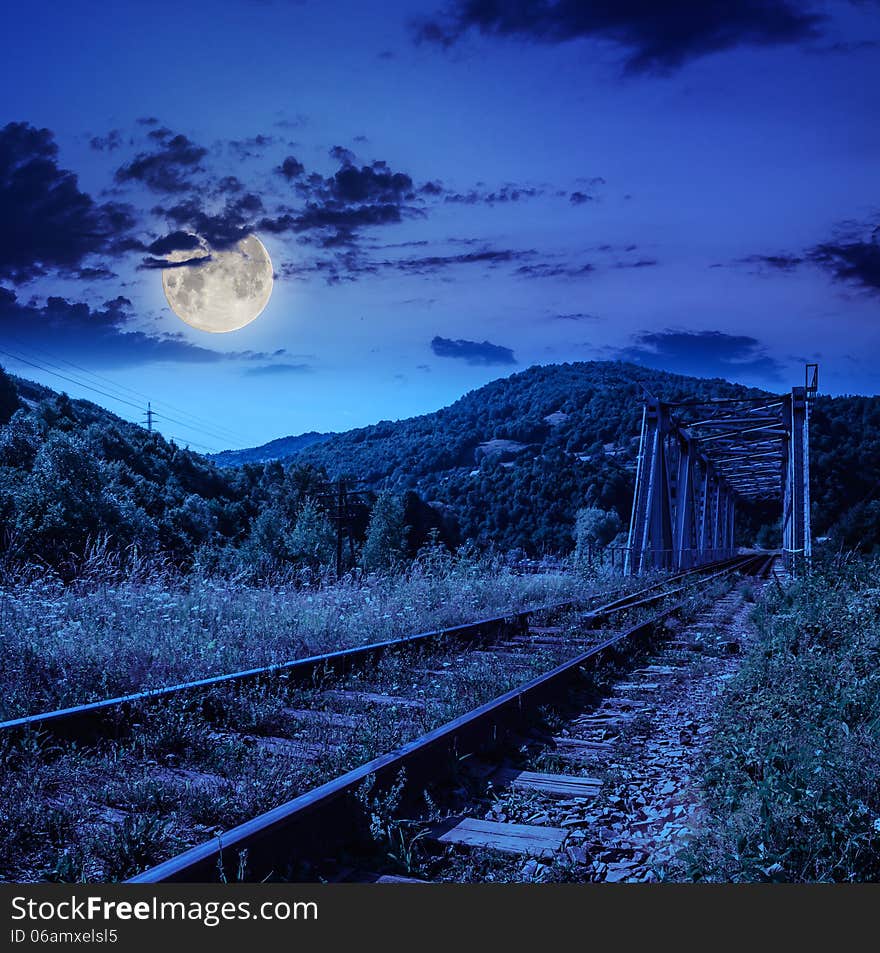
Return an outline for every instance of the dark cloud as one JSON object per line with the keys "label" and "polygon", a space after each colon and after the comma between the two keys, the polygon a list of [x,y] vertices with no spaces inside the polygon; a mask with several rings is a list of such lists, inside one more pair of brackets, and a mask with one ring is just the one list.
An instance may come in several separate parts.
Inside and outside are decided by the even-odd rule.
{"label": "dark cloud", "polygon": [[343,164],[352,164],[355,160],[356,156],[352,151],[345,147],[339,145],[335,145],[329,149],[328,153],[331,158]]}
{"label": "dark cloud", "polygon": [[803,265],[817,266],[827,271],[837,280],[851,284],[873,293],[880,292],[880,226],[868,225],[849,222],[840,227],[838,236],[798,253],[755,254],[737,261],[741,264],[753,264],[787,272],[791,272]]}
{"label": "dark cloud", "polygon": [[783,271],[791,271],[806,260],[802,257],[784,254],[759,255],[755,254],[739,260],[740,263],[762,266],[766,266],[773,269]]}
{"label": "dark cloud", "polygon": [[810,260],[827,269],[836,279],[849,282],[875,293],[880,291],[880,227],[877,227],[868,240],[831,241],[821,244],[813,248],[809,254]]}
{"label": "dark cloud", "polygon": [[76,278],[83,281],[98,280],[106,280],[119,277],[117,274],[108,268],[101,266],[86,266],[78,269],[73,273]]}
{"label": "dark cloud", "polygon": [[353,164],[345,163],[326,184],[326,197],[344,204],[363,203],[398,204],[407,199],[412,199],[413,182],[410,176],[404,173],[392,172],[385,162],[378,161],[369,166],[358,167]]}
{"label": "dark cloud", "polygon": [[364,257],[355,248],[337,252],[331,257],[321,257],[308,262],[300,260],[293,262],[286,262],[281,265],[281,274],[286,278],[304,279],[312,275],[322,277],[328,285],[338,285],[353,282],[366,275],[374,275],[379,273],[380,267]]}
{"label": "dark cloud", "polygon": [[301,114],[294,117],[285,117],[278,120],[273,123],[275,127],[288,130],[299,129],[307,125],[310,121],[308,116]]}
{"label": "dark cloud", "polygon": [[151,152],[142,152],[117,170],[115,177],[119,183],[139,181],[155,192],[166,193],[178,193],[193,188],[193,174],[201,170],[201,163],[207,154],[207,149],[194,143],[183,134],[175,134],[164,126],[150,131],[148,136],[159,145]]}
{"label": "dark cloud", "polygon": [[[310,261],[282,264],[281,271],[285,276],[302,278],[311,275],[320,275],[330,284],[355,281],[363,277],[396,272],[404,275],[425,277],[461,267],[482,266],[486,272],[505,265],[516,266],[512,273],[522,278],[552,278],[573,279],[590,275],[596,267],[588,262],[584,264],[540,261],[536,250],[483,247],[473,248],[479,241],[475,239],[448,239],[473,249],[452,254],[419,255],[397,258],[378,258],[366,254],[360,246],[343,243],[333,256]],[[428,244],[424,241],[372,246],[368,250],[375,251]],[[654,262],[646,260],[629,263],[615,263],[614,267],[642,267]],[[296,227],[295,223],[286,223],[283,230],[290,230]],[[263,222],[259,226],[272,230],[274,224]]]}
{"label": "dark cloud", "polygon": [[154,255],[167,255],[174,251],[182,250],[189,251],[200,248],[201,244],[197,236],[190,233],[178,230],[157,239],[147,246],[147,250]]}
{"label": "dark cloud", "polygon": [[559,320],[576,322],[585,321],[591,321],[600,320],[599,316],[590,313],[579,312],[575,313],[556,314],[550,316],[552,320]]}
{"label": "dark cloud", "polygon": [[277,141],[274,137],[260,134],[255,136],[243,139],[237,139],[229,140],[228,145],[229,149],[238,156],[242,160],[261,156],[271,146]]}
{"label": "dark cloud", "polygon": [[[476,251],[445,255],[429,255],[382,259],[369,257],[355,247],[347,247],[332,258],[323,258],[308,263],[284,264],[281,271],[288,277],[304,277],[310,274],[320,275],[330,284],[355,281],[365,276],[372,276],[395,271],[405,275],[425,276],[439,273],[456,267],[482,265],[487,269],[531,258],[537,253],[533,250],[518,250],[483,248]],[[428,242],[420,241],[378,247],[385,248],[399,248],[424,245]]]}
{"label": "dark cloud", "polygon": [[613,267],[618,268],[641,268],[658,266],[659,262],[655,259],[651,258],[643,258],[632,261],[619,261],[614,263]]}
{"label": "dark cloud", "polygon": [[162,215],[175,226],[178,234],[182,231],[194,233],[207,241],[213,249],[229,248],[254,230],[255,217],[263,211],[262,199],[254,193],[245,193],[234,198],[228,198],[221,209],[210,212],[206,211],[200,199],[196,198],[187,199],[168,209],[157,208],[153,210],[154,214]]}
{"label": "dark cloud", "polygon": [[401,208],[393,204],[357,206],[353,207],[335,206],[310,203],[301,211],[260,219],[258,228],[274,233],[294,232],[299,233],[317,230],[329,230],[320,243],[325,247],[353,243],[355,230],[365,227],[399,223],[402,219]]}
{"label": "dark cloud", "polygon": [[575,264],[547,263],[533,263],[520,266],[515,271],[516,275],[525,278],[575,278],[584,277],[591,274],[595,271],[595,266],[589,262],[581,265]]}
{"label": "dark cloud", "polygon": [[770,381],[782,377],[783,364],[765,353],[765,348],[757,339],[744,335],[733,335],[719,331],[694,331],[667,329],[654,332],[644,332],[636,336],[634,345],[619,350],[614,354],[619,359],[684,374],[722,377],[746,375]]}
{"label": "dark cloud", "polygon": [[442,255],[415,257],[381,262],[380,267],[387,269],[393,269],[406,273],[423,275],[462,265],[482,264],[490,267],[515,261],[533,255],[534,251],[517,251],[506,249],[484,249],[480,251],[450,255]]}
{"label": "dark cloud", "polygon": [[370,246],[375,249],[385,250],[406,248],[425,247],[431,243],[426,239],[420,239],[394,243],[387,243],[374,245]]}
{"label": "dark cloud", "polygon": [[291,155],[286,157],[276,171],[281,175],[288,180],[298,178],[305,170],[304,165],[297,159]]}
{"label": "dark cloud", "polygon": [[216,183],[213,190],[214,194],[219,195],[227,193],[241,193],[244,189],[244,185],[235,175],[227,175],[219,179]]}
{"label": "dark cloud", "polygon": [[166,257],[177,251],[189,252],[198,250],[202,251],[204,247],[198,236],[188,231],[176,230],[155,240],[144,248],[151,254],[140,262],[139,268],[148,270],[181,267],[191,265],[201,265],[211,261],[211,255],[202,254],[171,262]]}
{"label": "dark cloud", "polygon": [[316,173],[304,177],[300,172],[296,177],[296,191],[305,201],[304,207],[296,210],[287,210],[261,219],[257,227],[273,233],[317,233],[314,242],[328,248],[355,244],[359,229],[402,222],[404,214],[417,215],[424,214],[421,209],[409,204],[416,198],[411,177],[405,173],[393,171],[386,162],[377,160],[368,165],[355,165],[353,153],[339,145],[329,151],[341,164],[336,173],[326,178]]}
{"label": "dark cloud", "polygon": [[[453,192],[445,193],[443,199],[445,203],[471,205],[482,204],[491,205],[509,203],[540,196],[544,194],[543,190],[535,187],[507,184],[500,188],[492,191],[471,190],[465,193]],[[437,183],[428,183],[429,187]]]}
{"label": "dark cloud", "polygon": [[593,197],[581,191],[575,191],[570,194],[569,198],[570,204],[578,205],[586,203],[593,200]]}
{"label": "dark cloud", "polygon": [[462,339],[454,340],[435,335],[430,344],[432,352],[439,357],[453,358],[463,360],[470,365],[491,366],[513,365],[517,363],[512,349],[491,343],[489,341],[477,342]]}
{"label": "dark cloud", "polygon": [[49,130],[36,128],[26,123],[13,122],[0,129],[0,220],[4,224],[0,234],[0,276],[19,283],[53,270],[73,271],[82,266],[84,259],[93,254],[115,253],[121,248],[120,241],[134,225],[130,207],[115,203],[99,204],[79,189],[77,176],[58,165],[58,149]]}
{"label": "dark cloud", "polygon": [[169,269],[194,266],[192,267],[198,267],[206,264],[212,260],[212,255],[202,255],[182,260],[173,261],[163,258],[145,257],[138,266],[138,269],[145,270]]}
{"label": "dark cloud", "polygon": [[787,44],[818,36],[824,18],[789,0],[669,0],[661,6],[654,0],[555,0],[453,0],[444,13],[434,18],[422,20],[414,25],[416,39],[449,48],[472,30],[487,36],[512,37],[543,43],[558,43],[580,38],[608,41],[624,49],[626,68],[632,72],[668,72],[699,56],[744,45],[759,46]]}
{"label": "dark cloud", "polygon": [[117,297],[96,308],[84,303],[74,303],[60,297],[50,297],[44,306],[20,303],[10,290],[0,288],[0,331],[12,351],[17,343],[24,347],[42,348],[49,340],[53,349],[72,360],[87,362],[89,367],[128,367],[158,362],[197,363],[214,363],[232,358],[265,359],[268,355],[254,354],[227,354],[190,344],[184,339],[170,335],[152,335],[142,331],[130,330],[131,302],[123,297]]}
{"label": "dark cloud", "polygon": [[248,368],[244,373],[248,376],[283,376],[312,373],[313,367],[307,363],[277,363],[275,364],[267,364]]}
{"label": "dark cloud", "polygon": [[109,132],[104,136],[98,136],[92,137],[89,141],[90,147],[97,151],[113,151],[122,145],[122,136],[120,130],[114,129]]}

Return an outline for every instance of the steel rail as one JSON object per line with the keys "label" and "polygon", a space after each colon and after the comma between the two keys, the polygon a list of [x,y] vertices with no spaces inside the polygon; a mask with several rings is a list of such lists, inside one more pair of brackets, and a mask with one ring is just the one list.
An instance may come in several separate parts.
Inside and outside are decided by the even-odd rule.
{"label": "steel rail", "polygon": [[[569,660],[391,752],[378,757],[330,781],[143,872],[125,881],[129,883],[206,882],[218,879],[225,855],[230,860],[246,851],[248,868],[257,869],[261,880],[308,857],[317,849],[324,857],[333,844],[350,843],[357,839],[361,812],[352,800],[363,784],[388,785],[403,777],[407,792],[421,792],[426,784],[437,779],[438,765],[451,756],[458,760],[496,742],[512,729],[525,724],[536,708],[558,697],[559,692],[586,667],[593,667],[628,640],[651,635],[658,624],[687,605],[684,600],[580,653]],[[764,556],[753,555],[702,580],[706,583],[737,571],[763,566]]]}
{"label": "steel rail", "polygon": [[[263,666],[136,692],[64,708],[23,716],[0,723],[0,734],[26,730],[49,731],[65,737],[81,738],[117,727],[131,709],[138,705],[230,685],[240,686],[280,677],[306,682],[322,672],[344,673],[382,656],[387,651],[421,646],[446,639],[458,641],[475,641],[499,636],[508,630],[526,627],[530,615],[547,612],[561,612],[579,608],[585,600],[567,600],[562,602],[534,606],[518,611],[458,625]],[[742,556],[675,574],[636,592],[586,612],[585,617],[595,621],[628,609],[646,605],[682,591],[682,587],[669,591],[661,588],[682,578],[721,568],[746,558]]]}

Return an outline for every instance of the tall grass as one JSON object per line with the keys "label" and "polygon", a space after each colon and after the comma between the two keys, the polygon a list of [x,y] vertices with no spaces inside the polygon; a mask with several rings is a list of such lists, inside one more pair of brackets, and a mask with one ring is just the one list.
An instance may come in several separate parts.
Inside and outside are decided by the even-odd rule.
{"label": "tall grass", "polygon": [[51,573],[30,568],[6,571],[0,591],[0,718],[7,718],[190,679],[285,661],[297,657],[460,623],[541,603],[565,599],[609,586],[559,571],[520,576],[499,561],[428,553],[401,574],[350,576],[335,584],[321,582],[305,587],[290,581],[258,588],[239,579],[196,573],[181,577],[160,564],[134,563],[122,567],[95,550],[80,568],[75,581],[65,583]]}
{"label": "tall grass", "polygon": [[783,593],[774,590],[755,613],[760,635],[726,694],[706,761],[704,781],[709,811],[701,834],[673,876],[714,881],[874,881],[880,879],[880,559],[859,561],[828,561]]}

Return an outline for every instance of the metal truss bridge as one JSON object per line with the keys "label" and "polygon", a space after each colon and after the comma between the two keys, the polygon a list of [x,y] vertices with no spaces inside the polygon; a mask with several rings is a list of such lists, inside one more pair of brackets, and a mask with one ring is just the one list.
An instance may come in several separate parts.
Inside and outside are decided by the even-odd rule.
{"label": "metal truss bridge", "polygon": [[790,394],[749,398],[720,398],[703,401],[665,402],[652,398],[645,401],[625,568],[627,574],[688,569],[735,555],[735,518],[738,507],[763,500],[780,500],[782,508],[782,549],[789,566],[810,558],[809,409],[818,388],[818,365],[809,364],[806,371],[805,386],[793,388]]}

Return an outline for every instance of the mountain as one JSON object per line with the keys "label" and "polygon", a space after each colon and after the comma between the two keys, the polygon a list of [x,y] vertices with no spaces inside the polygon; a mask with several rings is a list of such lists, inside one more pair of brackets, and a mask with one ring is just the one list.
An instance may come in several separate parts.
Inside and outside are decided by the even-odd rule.
{"label": "mountain", "polygon": [[451,405],[433,413],[395,422],[387,421],[342,433],[300,450],[288,459],[325,469],[331,477],[347,474],[373,487],[400,493],[411,489],[459,524],[463,538],[505,549],[519,548],[531,553],[569,550],[576,509],[588,504],[616,510],[625,523],[628,519],[643,397],[648,393],[670,400],[692,397],[749,396],[763,392],[720,380],[701,380],[619,362],[587,362],[533,367],[470,392]]}
{"label": "mountain", "polygon": [[[530,553],[569,550],[576,509],[587,504],[616,510],[624,523],[629,521],[642,402],[647,393],[666,400],[736,396],[758,396],[766,392],[717,379],[699,379],[620,362],[586,362],[538,366],[487,384],[437,412],[398,421],[386,421],[331,436],[295,452],[288,460],[324,469],[332,477],[346,474],[372,487],[397,492],[413,490],[443,514],[458,521],[462,538],[504,549],[520,548]],[[846,545],[880,543],[880,397],[818,397],[812,411],[813,530],[817,536],[836,531]],[[742,514],[742,538],[777,518],[773,505]]]}
{"label": "mountain", "polygon": [[336,434],[311,431],[300,435],[278,438],[257,447],[238,450],[227,450],[207,456],[219,466],[227,467],[240,466],[246,463],[261,463],[288,459],[307,447],[330,439]]}

